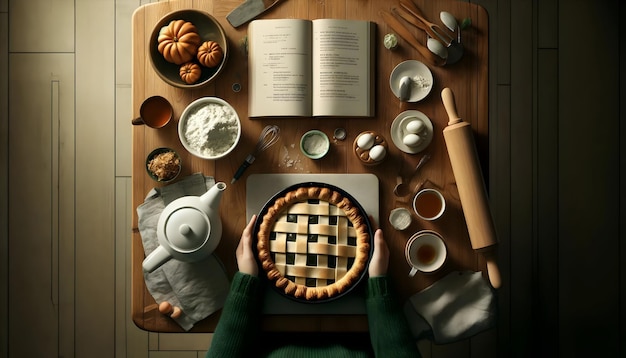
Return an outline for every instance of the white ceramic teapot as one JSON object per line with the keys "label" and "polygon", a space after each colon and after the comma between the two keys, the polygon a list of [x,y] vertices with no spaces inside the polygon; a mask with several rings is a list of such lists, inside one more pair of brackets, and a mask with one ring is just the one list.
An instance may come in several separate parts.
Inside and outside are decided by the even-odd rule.
{"label": "white ceramic teapot", "polygon": [[172,258],[188,262],[199,261],[209,256],[215,249],[221,240],[222,230],[222,225],[218,210],[223,191],[227,188],[224,182],[218,182],[201,196],[186,196],[176,199],[166,206],[159,218],[157,225],[157,235],[159,246],[145,258],[142,265],[144,271],[152,272]]}

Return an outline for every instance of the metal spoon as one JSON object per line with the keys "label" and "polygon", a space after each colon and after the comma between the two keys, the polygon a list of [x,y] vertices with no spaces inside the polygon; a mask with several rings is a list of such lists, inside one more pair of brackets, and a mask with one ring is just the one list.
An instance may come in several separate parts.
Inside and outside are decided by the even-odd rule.
{"label": "metal spoon", "polygon": [[457,25],[457,40],[453,41],[451,45],[451,46],[448,47],[448,57],[446,63],[447,64],[452,64],[458,62],[462,57],[464,52],[464,48],[462,44],[461,43],[461,32]]}
{"label": "metal spoon", "polygon": [[406,182],[405,184],[401,175],[398,175],[396,179],[396,185],[393,190],[393,192],[397,197],[401,197],[405,196],[409,194],[408,188]]}

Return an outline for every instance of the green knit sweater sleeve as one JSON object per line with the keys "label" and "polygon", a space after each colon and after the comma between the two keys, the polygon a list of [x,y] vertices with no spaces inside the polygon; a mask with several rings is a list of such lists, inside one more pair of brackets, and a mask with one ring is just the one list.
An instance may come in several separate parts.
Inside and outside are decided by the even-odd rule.
{"label": "green knit sweater sleeve", "polygon": [[260,279],[254,276],[238,272],[234,275],[230,290],[222,310],[221,316],[212,339],[210,348],[206,355],[207,358],[220,357],[225,357],[230,358],[251,356],[250,350],[254,350],[257,345],[256,340],[258,336],[260,313],[260,303],[262,299],[260,295]]}
{"label": "green knit sweater sleeve", "polygon": [[376,357],[421,357],[415,341],[412,336],[408,323],[398,303],[389,286],[389,282],[386,276],[372,277],[368,279],[368,285],[366,303],[371,342]]}

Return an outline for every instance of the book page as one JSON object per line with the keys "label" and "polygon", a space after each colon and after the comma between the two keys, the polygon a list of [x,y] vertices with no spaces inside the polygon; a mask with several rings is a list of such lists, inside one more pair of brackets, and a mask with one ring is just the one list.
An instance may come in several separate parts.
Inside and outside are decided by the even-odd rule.
{"label": "book page", "polygon": [[318,19],[313,21],[313,116],[373,116],[371,93],[374,89],[370,82],[372,75],[373,58],[370,46],[372,25],[369,21],[326,19]]}
{"label": "book page", "polygon": [[271,20],[256,20],[251,22],[248,29],[249,73],[250,84],[249,99],[249,116],[253,117],[262,116],[312,116],[311,89],[311,48],[312,24],[309,20],[289,19],[273,19]]}

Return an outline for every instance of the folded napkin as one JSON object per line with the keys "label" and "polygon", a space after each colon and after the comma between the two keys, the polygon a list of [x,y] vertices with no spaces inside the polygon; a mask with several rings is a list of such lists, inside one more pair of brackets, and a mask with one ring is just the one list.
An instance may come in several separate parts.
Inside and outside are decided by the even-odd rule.
{"label": "folded napkin", "polygon": [[494,326],[496,317],[496,308],[495,295],[491,287],[482,276],[481,272],[457,272],[449,274],[435,283],[410,297],[404,306],[404,312],[407,318],[413,334],[416,339],[428,339],[438,344],[452,343],[472,336]]}
{"label": "folded napkin", "polygon": [[[230,284],[223,265],[215,255],[210,255],[207,259],[197,262],[190,263],[172,259],[151,273],[143,272],[147,288],[158,304],[167,301],[174,306],[181,307],[182,315],[174,320],[185,330],[191,329],[194,324],[222,308],[228,292]],[[202,174],[193,174],[175,183],[159,189],[154,189],[149,192],[143,203],[137,207],[138,225],[144,249],[146,256],[158,247],[157,230],[158,219],[165,206],[181,196],[190,195],[200,196],[216,183],[212,177],[206,177]]]}

